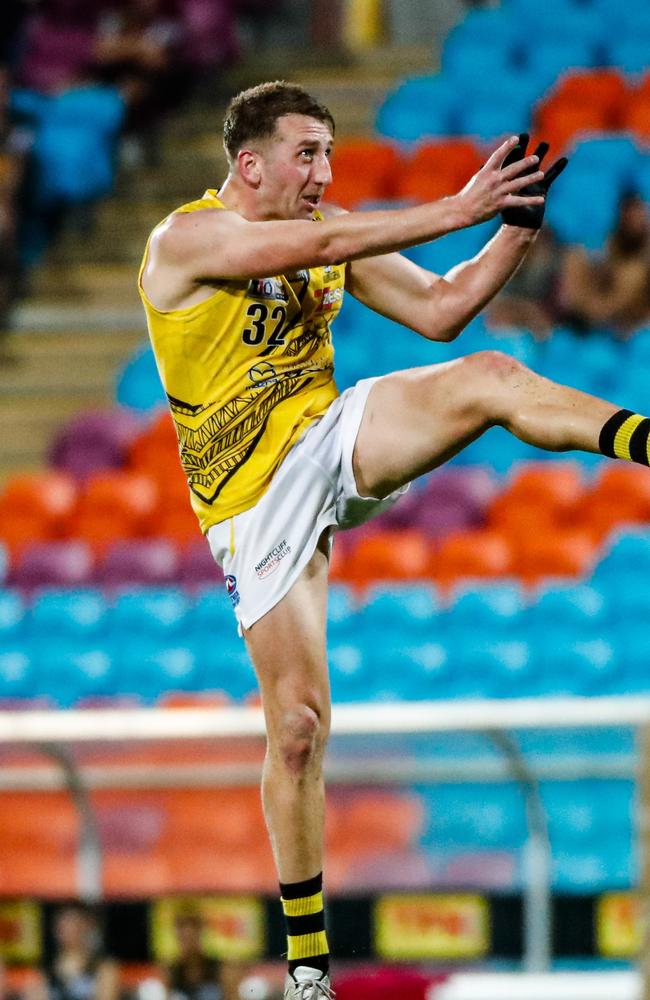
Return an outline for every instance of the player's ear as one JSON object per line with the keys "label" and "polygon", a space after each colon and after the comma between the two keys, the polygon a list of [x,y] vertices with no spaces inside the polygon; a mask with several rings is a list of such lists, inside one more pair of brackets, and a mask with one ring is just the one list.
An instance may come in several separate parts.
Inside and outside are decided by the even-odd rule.
{"label": "player's ear", "polygon": [[243,149],[238,152],[237,158],[237,162],[240,175],[245,182],[250,185],[257,188],[261,182],[261,167],[259,154],[252,150],[248,149]]}

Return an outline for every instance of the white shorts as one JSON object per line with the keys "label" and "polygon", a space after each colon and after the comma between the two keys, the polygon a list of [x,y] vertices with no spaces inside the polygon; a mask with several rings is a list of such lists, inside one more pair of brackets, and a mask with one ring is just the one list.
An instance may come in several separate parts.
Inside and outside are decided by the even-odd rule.
{"label": "white shorts", "polygon": [[226,587],[241,627],[248,628],[274,607],[287,593],[311,558],[324,531],[355,527],[392,506],[407,489],[408,485],[382,499],[361,497],[357,490],[352,467],[352,454],[368,395],[377,378],[368,378],[348,389],[333,402],[324,416],[312,424],[289,452],[277,470],[267,491],[253,508],[211,527],[207,535],[212,554],[226,575]]}

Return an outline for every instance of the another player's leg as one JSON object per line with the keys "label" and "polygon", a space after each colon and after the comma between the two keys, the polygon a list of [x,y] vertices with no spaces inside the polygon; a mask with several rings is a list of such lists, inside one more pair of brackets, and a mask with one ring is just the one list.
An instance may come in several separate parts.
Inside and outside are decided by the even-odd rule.
{"label": "another player's leg", "polygon": [[379,380],[371,389],[356,442],[353,459],[355,477],[361,495],[384,496],[400,486],[446,461],[493,425],[503,426],[526,443],[552,451],[583,450],[650,464],[650,420],[583,392],[547,380],[510,357],[495,351],[485,351],[445,364],[393,373]]}
{"label": "another player's leg", "polygon": [[329,950],[325,931],[322,888],[324,808],[323,758],[329,730],[330,700],[325,642],[328,560],[324,551],[317,550],[303,573],[285,597],[274,608],[245,632],[245,639],[259,679],[267,730],[267,747],[262,784],[263,807],[279,876],[283,908],[287,925],[289,972],[285,989],[285,999],[320,1000],[329,996]]}

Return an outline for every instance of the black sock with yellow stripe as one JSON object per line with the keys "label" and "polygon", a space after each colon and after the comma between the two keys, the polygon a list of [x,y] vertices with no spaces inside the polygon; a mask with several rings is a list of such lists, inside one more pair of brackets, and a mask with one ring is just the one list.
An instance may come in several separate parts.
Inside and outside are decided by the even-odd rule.
{"label": "black sock with yellow stripe", "polygon": [[650,419],[626,409],[621,409],[611,416],[600,431],[599,446],[602,453],[610,457],[623,459],[649,466],[650,462]]}
{"label": "black sock with yellow stripe", "polygon": [[325,929],[322,884],[322,872],[313,878],[295,883],[280,883],[281,898],[287,929],[289,971],[293,973],[298,966],[306,966],[317,969],[326,974],[329,970],[329,948]]}

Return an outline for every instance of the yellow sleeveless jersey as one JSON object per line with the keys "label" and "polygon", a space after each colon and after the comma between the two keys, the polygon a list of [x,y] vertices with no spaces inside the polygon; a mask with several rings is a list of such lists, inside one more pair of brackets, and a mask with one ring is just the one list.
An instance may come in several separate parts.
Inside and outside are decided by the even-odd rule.
{"label": "yellow sleeveless jersey", "polygon": [[[345,264],[303,269],[292,275],[273,275],[260,279],[214,281],[214,292],[207,300],[184,309],[160,312],[148,299],[142,287],[142,274],[148,255],[148,242],[138,280],[156,361],[176,427],[181,462],[188,480],[192,505],[204,533],[214,524],[252,507],[264,493],[281,461],[312,421],[322,416],[338,394],[333,375],[334,354],[330,327],[342,304],[345,275]],[[224,207],[211,189],[202,198],[181,207],[180,212]]]}

